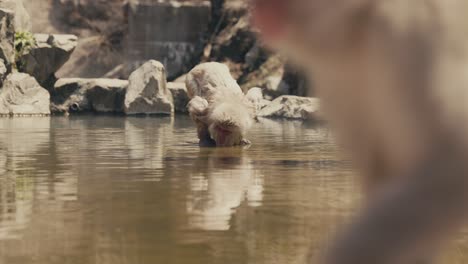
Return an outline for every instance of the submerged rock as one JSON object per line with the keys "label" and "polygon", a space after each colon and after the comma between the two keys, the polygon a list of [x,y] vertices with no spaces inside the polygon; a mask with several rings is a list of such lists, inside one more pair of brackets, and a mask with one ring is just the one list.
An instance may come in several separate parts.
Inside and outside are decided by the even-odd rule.
{"label": "submerged rock", "polygon": [[15,14],[14,19],[14,26],[16,31],[31,31],[32,27],[30,16],[26,10],[24,4],[22,0],[0,0],[0,8],[12,10]]}
{"label": "submerged rock", "polygon": [[59,35],[35,34],[36,45],[28,51],[23,54],[19,59],[19,70],[35,77],[39,83],[43,85],[52,78],[55,78],[54,75],[69,59],[77,45],[78,38],[73,35]]}
{"label": "submerged rock", "polygon": [[13,11],[8,9],[0,9],[0,57],[3,61],[8,73],[11,72],[12,66],[14,62],[15,58],[14,40],[15,30],[13,21],[14,17]]}
{"label": "submerged rock", "polygon": [[123,113],[125,93],[128,86],[128,81],[115,79],[92,79],[70,78],[64,78],[57,81],[52,91],[51,108],[52,112],[58,113],[77,112],[117,113]]}
{"label": "submerged rock", "polygon": [[169,90],[172,94],[174,103],[174,108],[175,112],[180,113],[188,113],[188,109],[187,107],[189,100],[190,100],[188,95],[187,90],[185,83],[177,82],[169,82],[168,81],[167,86]]}
{"label": "submerged rock", "polygon": [[279,118],[295,119],[308,120],[321,120],[320,108],[320,104],[319,99],[315,98],[302,97],[294,96],[281,96],[274,100],[268,105],[259,112],[258,117]]}
{"label": "submerged rock", "polygon": [[159,61],[151,60],[144,64],[130,75],[128,88],[125,97],[124,110],[127,115],[144,114],[167,114],[169,115],[174,112],[174,107],[172,93],[167,89],[166,71],[163,65]]}
{"label": "submerged rock", "polygon": [[2,89],[0,89],[0,115],[46,115],[50,114],[50,97],[49,92],[39,85],[35,78],[27,74],[21,73],[11,73],[6,79]]}

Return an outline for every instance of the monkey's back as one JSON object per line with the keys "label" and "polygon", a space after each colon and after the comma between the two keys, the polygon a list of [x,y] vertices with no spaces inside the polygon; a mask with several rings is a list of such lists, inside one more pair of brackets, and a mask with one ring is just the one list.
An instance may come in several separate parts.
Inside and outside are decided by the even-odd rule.
{"label": "monkey's back", "polygon": [[211,62],[207,63],[202,63],[191,70],[187,75],[186,84],[189,96],[191,99],[195,96],[199,96],[211,102],[213,96],[218,93],[221,92],[227,95],[229,94],[234,95],[243,95],[242,91],[240,87],[231,75],[228,67],[222,63]]}

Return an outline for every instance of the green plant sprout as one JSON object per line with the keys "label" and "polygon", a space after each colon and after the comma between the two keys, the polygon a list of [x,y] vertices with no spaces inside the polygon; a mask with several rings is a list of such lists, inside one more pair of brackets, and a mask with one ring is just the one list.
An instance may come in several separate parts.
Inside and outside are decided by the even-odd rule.
{"label": "green plant sprout", "polygon": [[21,65],[21,57],[28,52],[36,45],[36,41],[33,34],[31,32],[23,31],[19,31],[15,33],[14,47],[15,45],[15,65],[17,69],[21,69],[23,65]]}

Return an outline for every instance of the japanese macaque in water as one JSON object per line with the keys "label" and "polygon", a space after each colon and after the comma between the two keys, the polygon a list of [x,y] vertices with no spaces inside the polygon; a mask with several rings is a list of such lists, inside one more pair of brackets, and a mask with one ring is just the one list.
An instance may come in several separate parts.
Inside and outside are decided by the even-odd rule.
{"label": "japanese macaque in water", "polygon": [[197,66],[188,73],[186,81],[189,96],[191,100],[188,105],[189,113],[196,124],[201,146],[213,145],[223,147],[239,145],[247,145],[251,143],[245,138],[248,129],[252,126],[254,114],[254,107],[250,101],[246,98],[238,84],[232,77],[226,65],[219,63],[204,63]]}
{"label": "japanese macaque in water", "polygon": [[321,263],[334,264],[355,264],[419,263],[432,260],[437,251],[450,239],[466,220],[468,196],[468,107],[468,20],[466,16],[468,0],[431,0],[419,1],[397,0],[255,0],[254,5],[254,22],[261,31],[265,42],[284,52],[307,70],[316,84],[316,92],[322,99],[324,110],[339,140],[365,178],[365,185],[368,196],[367,203],[351,224],[341,232]]}

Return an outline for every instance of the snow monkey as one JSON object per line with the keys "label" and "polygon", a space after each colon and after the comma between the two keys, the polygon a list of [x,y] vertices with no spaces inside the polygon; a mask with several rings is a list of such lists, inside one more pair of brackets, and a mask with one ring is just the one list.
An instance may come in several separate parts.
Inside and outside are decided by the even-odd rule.
{"label": "snow monkey", "polygon": [[198,65],[188,73],[186,80],[186,84],[189,96],[191,100],[188,105],[188,109],[191,117],[196,124],[201,146],[212,145],[224,147],[239,145],[247,145],[251,143],[245,138],[247,130],[253,125],[254,111],[254,107],[250,101],[246,98],[238,84],[232,77],[227,66],[223,64],[211,62]]}
{"label": "snow monkey", "polygon": [[340,142],[364,177],[367,198],[362,210],[338,236],[327,251],[321,264],[399,264],[432,262],[437,252],[466,221],[468,194],[468,58],[468,0],[253,0],[253,21],[260,30],[264,40],[304,67],[314,80],[317,94],[322,98],[325,113]]}

